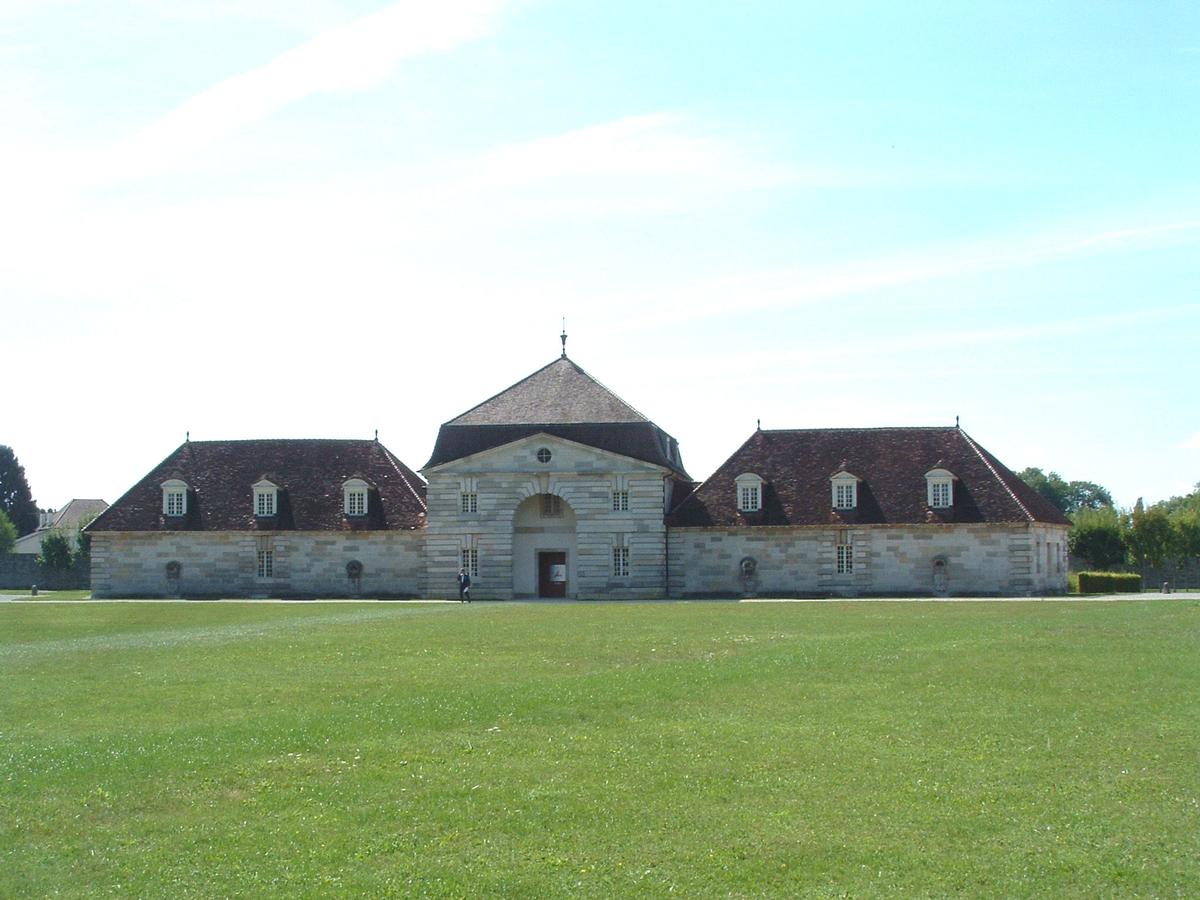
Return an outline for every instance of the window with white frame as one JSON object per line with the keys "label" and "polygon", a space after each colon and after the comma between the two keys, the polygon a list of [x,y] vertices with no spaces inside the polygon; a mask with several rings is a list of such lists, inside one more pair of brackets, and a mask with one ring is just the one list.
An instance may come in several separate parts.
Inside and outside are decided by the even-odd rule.
{"label": "window with white frame", "polygon": [[857,508],[857,486],[860,479],[847,472],[840,472],[831,478],[832,498],[832,504],[835,509],[847,510]]}
{"label": "window with white frame", "polygon": [[259,517],[268,517],[276,515],[277,509],[277,486],[265,478],[253,485],[254,499],[254,516]]}
{"label": "window with white frame", "polygon": [[558,495],[550,494],[542,494],[542,503],[541,514],[543,518],[562,517],[562,510],[561,499]]}
{"label": "window with white frame", "polygon": [[927,489],[927,503],[933,509],[953,507],[953,484],[956,479],[952,473],[942,468],[936,468],[926,473]]}
{"label": "window with white frame", "polygon": [[612,573],[614,577],[626,577],[630,574],[629,565],[629,547],[619,545],[613,547],[612,554],[613,563],[612,568]]}
{"label": "window with white frame", "polygon": [[180,479],[171,479],[162,483],[163,499],[163,515],[171,517],[179,517],[185,515],[187,510],[187,484]]}
{"label": "window with white frame", "polygon": [[612,493],[612,510],[621,512],[628,511],[629,507],[629,490],[618,490],[614,489]]}
{"label": "window with white frame", "polygon": [[478,496],[477,492],[471,491],[463,491],[461,494],[461,512],[466,513],[478,513]]}
{"label": "window with white frame", "polygon": [[735,486],[738,510],[744,512],[752,512],[761,510],[762,504],[762,489],[763,479],[758,475],[751,473],[744,473],[735,479]]}
{"label": "window with white frame", "polygon": [[854,565],[853,547],[850,532],[843,530],[838,532],[836,548],[836,571],[838,575],[852,574]]}
{"label": "window with white frame", "polygon": [[274,577],[274,547],[270,538],[258,540],[256,552],[256,578],[261,579],[270,579]]}
{"label": "window with white frame", "polygon": [[478,577],[479,554],[477,546],[471,545],[462,548],[461,555],[461,566],[473,579]]}
{"label": "window with white frame", "polygon": [[344,499],[344,514],[352,517],[366,516],[368,508],[368,494],[369,486],[364,480],[356,478],[346,480],[343,485]]}

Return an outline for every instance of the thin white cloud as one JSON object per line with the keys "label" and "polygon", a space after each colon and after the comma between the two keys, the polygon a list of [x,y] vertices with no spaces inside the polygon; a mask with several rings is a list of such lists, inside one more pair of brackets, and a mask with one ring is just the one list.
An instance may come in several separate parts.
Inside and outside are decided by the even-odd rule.
{"label": "thin white cloud", "polygon": [[1199,430],[1183,441],[1180,445],[1181,448],[1186,449],[1200,450],[1200,432]]}
{"label": "thin white cloud", "polygon": [[1084,255],[1149,247],[1164,243],[1200,240],[1200,220],[1183,220],[1076,234],[1024,235],[965,245],[940,246],[922,252],[847,262],[831,266],[776,270],[683,286],[667,294],[646,294],[636,306],[656,309],[654,314],[628,319],[621,328],[630,332],[653,325],[710,318],[753,310],[794,307],[878,289],[901,287],[959,277],[1024,268]]}
{"label": "thin white cloud", "polygon": [[447,52],[488,32],[507,0],[458,0],[428,3],[417,0],[404,0],[324,33],[286,52],[262,66],[224,80],[181,104],[161,119],[116,148],[108,164],[108,176],[139,175],[169,169],[211,143],[312,95],[364,91],[385,81],[402,59]]}

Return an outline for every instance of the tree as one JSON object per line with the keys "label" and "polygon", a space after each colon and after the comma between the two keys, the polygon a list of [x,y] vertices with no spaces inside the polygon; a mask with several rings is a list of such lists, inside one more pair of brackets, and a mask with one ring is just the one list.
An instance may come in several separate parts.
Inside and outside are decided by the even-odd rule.
{"label": "tree", "polygon": [[71,544],[67,536],[60,530],[54,529],[45,533],[42,539],[39,564],[49,569],[69,569],[73,562]]}
{"label": "tree", "polygon": [[1074,513],[1087,509],[1096,510],[1113,507],[1113,501],[1110,492],[1100,485],[1086,481],[1074,481],[1068,482],[1066,495],[1067,513]]}
{"label": "tree", "polygon": [[1091,567],[1106,570],[1123,563],[1126,559],[1127,551],[1118,516],[1114,509],[1107,507],[1100,509],[1085,508],[1075,515],[1073,526],[1068,536],[1068,546],[1072,554],[1087,560]]}
{"label": "tree", "polygon": [[1030,467],[1021,471],[1018,476],[1043,497],[1052,504],[1061,512],[1066,513],[1067,509],[1068,484],[1055,472],[1045,474],[1040,468]]}
{"label": "tree", "polygon": [[18,536],[16,528],[3,510],[0,510],[0,555],[5,554],[10,552]]}
{"label": "tree", "polygon": [[1125,542],[1134,560],[1141,565],[1149,564],[1156,567],[1161,565],[1165,559],[1172,556],[1175,543],[1173,531],[1169,517],[1161,506],[1154,506],[1148,510],[1144,508],[1143,500],[1139,498],[1132,512],[1122,516],[1122,524],[1125,535]]}
{"label": "tree", "polygon": [[0,444],[0,510],[4,510],[20,536],[37,530],[39,522],[39,510],[32,497],[30,488],[26,479],[24,469],[19,463],[12,448]]}

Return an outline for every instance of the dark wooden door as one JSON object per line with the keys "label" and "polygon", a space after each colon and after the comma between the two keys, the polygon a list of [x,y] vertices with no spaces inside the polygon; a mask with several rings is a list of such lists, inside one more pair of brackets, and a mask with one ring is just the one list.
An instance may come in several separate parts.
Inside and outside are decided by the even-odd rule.
{"label": "dark wooden door", "polygon": [[550,598],[554,597],[565,598],[567,585],[566,553],[557,551],[538,552],[538,576],[539,596]]}

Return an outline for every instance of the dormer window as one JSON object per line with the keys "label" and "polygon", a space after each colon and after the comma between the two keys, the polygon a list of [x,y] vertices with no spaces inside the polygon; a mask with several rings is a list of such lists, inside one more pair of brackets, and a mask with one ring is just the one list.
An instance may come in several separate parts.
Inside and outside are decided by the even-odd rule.
{"label": "dormer window", "polygon": [[936,509],[953,507],[953,485],[956,478],[951,472],[943,468],[935,468],[926,473],[925,477],[927,482],[927,506]]}
{"label": "dormer window", "polygon": [[254,504],[254,516],[259,517],[271,517],[276,515],[278,506],[277,501],[278,487],[272,482],[265,478],[253,484]]}
{"label": "dormer window", "polygon": [[751,473],[743,473],[735,478],[735,486],[738,510],[744,512],[753,512],[761,510],[762,504],[762,489],[763,479],[758,475]]}
{"label": "dormer window", "polygon": [[344,512],[346,516],[353,517],[366,516],[368,508],[368,495],[369,485],[364,480],[357,478],[351,478],[344,482],[343,486],[344,498]]}
{"label": "dormer window", "polygon": [[841,470],[831,477],[831,501],[834,509],[843,510],[855,509],[857,505],[857,486],[861,479],[845,470]]}
{"label": "dormer window", "polygon": [[180,517],[185,515],[187,511],[187,496],[188,488],[187,483],[179,479],[171,479],[162,483],[163,499],[163,515],[170,517]]}

